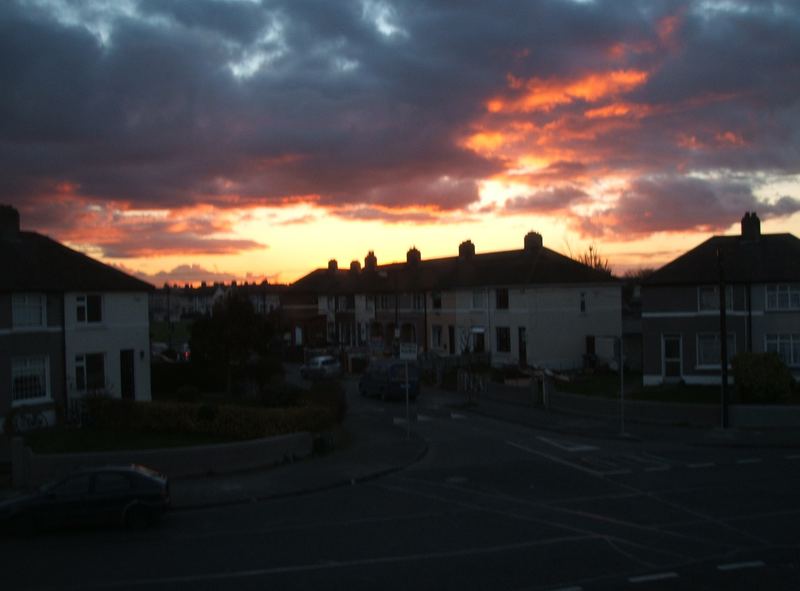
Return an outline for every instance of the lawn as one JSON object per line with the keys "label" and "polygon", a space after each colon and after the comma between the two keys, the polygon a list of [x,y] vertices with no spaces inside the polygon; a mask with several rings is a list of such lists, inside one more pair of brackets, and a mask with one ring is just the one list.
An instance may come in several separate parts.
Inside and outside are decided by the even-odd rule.
{"label": "lawn", "polygon": [[[624,374],[625,392],[626,399],[632,400],[684,403],[709,404],[720,402],[720,386],[703,386],[680,384],[674,384],[646,387],[642,386],[642,375],[637,373]],[[620,394],[620,380],[618,375],[612,373],[583,376],[576,376],[570,381],[556,380],[556,389],[561,392],[608,398],[618,398]]]}
{"label": "lawn", "polygon": [[114,431],[107,431],[85,428],[80,429],[72,427],[58,427],[25,434],[25,440],[35,453],[47,454],[58,453],[70,453],[116,451],[136,449],[152,449],[225,443],[233,440],[217,436],[186,433],[158,433]]}

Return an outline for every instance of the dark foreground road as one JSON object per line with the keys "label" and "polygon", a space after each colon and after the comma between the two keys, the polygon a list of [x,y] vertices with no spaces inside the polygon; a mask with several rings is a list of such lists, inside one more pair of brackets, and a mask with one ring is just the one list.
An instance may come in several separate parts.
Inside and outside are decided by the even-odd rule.
{"label": "dark foreground road", "polygon": [[[413,468],[362,484],[292,498],[172,513],[158,529],[137,533],[113,530],[46,533],[31,539],[0,541],[3,589],[493,589],[800,589],[800,508],[800,452],[778,449],[692,448],[678,441],[654,443],[589,439],[528,429],[423,403],[415,429],[430,441],[429,454]],[[392,428],[403,412],[402,405],[354,399],[353,412],[368,415]]]}

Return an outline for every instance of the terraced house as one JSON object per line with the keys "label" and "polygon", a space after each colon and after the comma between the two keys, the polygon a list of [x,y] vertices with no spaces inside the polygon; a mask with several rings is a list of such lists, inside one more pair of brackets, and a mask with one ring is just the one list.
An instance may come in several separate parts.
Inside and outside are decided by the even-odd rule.
{"label": "terraced house", "polygon": [[758,215],[749,212],[741,219],[741,234],[737,236],[714,236],[656,271],[642,286],[642,324],[644,359],[644,385],[652,385],[673,381],[697,384],[721,383],[720,299],[720,277],[724,284],[728,360],[740,352],[777,352],[796,377],[800,377],[800,239],[791,234],[762,234]]}
{"label": "terraced house", "polygon": [[[489,353],[494,365],[526,365],[564,369],[581,367],[589,356],[613,356],[613,341],[619,337],[621,329],[621,287],[609,274],[591,268],[543,246],[541,235],[532,232],[525,236],[523,249],[479,254],[471,240],[459,245],[458,256],[425,260],[416,248],[409,249],[405,262],[378,265],[374,253],[370,251],[363,268],[356,260],[344,271],[332,260],[327,268],[314,271],[291,286],[288,293],[314,295],[318,303],[316,321],[306,319],[309,327],[325,324],[327,341],[350,350],[368,350],[373,353],[390,352],[396,342],[416,343],[420,351],[433,351],[443,356],[456,355],[466,352]],[[302,334],[302,326],[296,325],[293,330]]]}
{"label": "terraced house", "polygon": [[152,286],[34,232],[21,231],[19,213],[12,207],[0,206],[0,320],[0,422],[14,408],[36,409],[49,423],[55,421],[57,405],[68,411],[71,401],[78,400],[90,393],[102,391],[116,397],[139,400],[150,400],[148,294]]}

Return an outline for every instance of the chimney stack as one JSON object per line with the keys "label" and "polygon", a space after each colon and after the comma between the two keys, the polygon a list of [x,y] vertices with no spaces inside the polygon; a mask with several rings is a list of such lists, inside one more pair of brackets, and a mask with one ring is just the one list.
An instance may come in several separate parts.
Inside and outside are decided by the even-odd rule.
{"label": "chimney stack", "polygon": [[471,240],[466,240],[459,245],[459,258],[466,259],[470,258],[475,255],[475,247]]}
{"label": "chimney stack", "polygon": [[535,252],[543,247],[543,240],[541,234],[531,231],[525,235],[524,240],[524,250],[527,252]]}
{"label": "chimney stack", "polygon": [[330,272],[334,272],[338,270],[338,264],[336,259],[330,259],[328,263],[328,271]]}
{"label": "chimney stack", "polygon": [[357,260],[353,260],[350,264],[350,271],[355,274],[359,273],[361,270],[361,265],[359,261]]}
{"label": "chimney stack", "polygon": [[416,247],[412,247],[407,253],[407,264],[418,264],[421,260],[421,253]]}
{"label": "chimney stack", "polygon": [[755,212],[746,212],[744,216],[741,220],[741,234],[743,239],[748,240],[755,241],[759,239],[761,235],[760,220]]}
{"label": "chimney stack", "polygon": [[373,251],[369,251],[365,259],[365,270],[375,270],[377,267],[377,259]]}
{"label": "chimney stack", "polygon": [[9,205],[0,205],[0,239],[5,240],[14,240],[19,237],[20,227],[20,218],[18,210]]}

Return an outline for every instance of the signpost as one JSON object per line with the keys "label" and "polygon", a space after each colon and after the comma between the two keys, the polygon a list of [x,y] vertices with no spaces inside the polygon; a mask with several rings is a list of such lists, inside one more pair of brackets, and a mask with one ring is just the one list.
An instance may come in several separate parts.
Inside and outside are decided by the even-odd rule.
{"label": "signpost", "polygon": [[399,358],[405,361],[405,392],[406,414],[407,438],[410,438],[410,414],[409,391],[410,387],[409,382],[408,363],[410,360],[415,361],[417,358],[417,347],[416,343],[400,343],[399,348]]}

